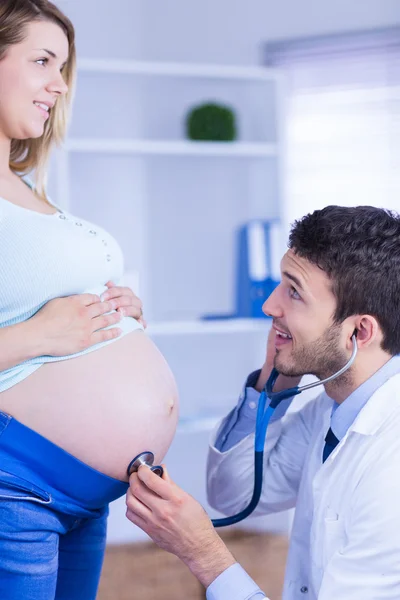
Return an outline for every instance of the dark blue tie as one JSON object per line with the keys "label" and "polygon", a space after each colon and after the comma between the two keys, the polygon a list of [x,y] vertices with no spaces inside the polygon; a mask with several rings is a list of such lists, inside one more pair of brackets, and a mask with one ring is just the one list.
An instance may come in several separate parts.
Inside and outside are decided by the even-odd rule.
{"label": "dark blue tie", "polygon": [[335,448],[339,442],[339,441],[333,432],[331,428],[329,428],[325,438],[325,445],[323,451],[323,462],[325,462],[328,457]]}

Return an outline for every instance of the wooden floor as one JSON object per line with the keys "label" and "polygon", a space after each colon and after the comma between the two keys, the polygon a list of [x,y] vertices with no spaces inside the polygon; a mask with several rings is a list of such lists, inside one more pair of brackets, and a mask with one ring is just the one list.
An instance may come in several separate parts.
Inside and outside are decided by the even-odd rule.
{"label": "wooden floor", "polygon": [[[109,547],[107,551],[97,600],[204,600],[205,596],[204,590],[187,569],[177,558],[159,549],[151,543]],[[222,537],[233,554],[271,600],[280,600],[288,545],[286,537],[264,534],[253,534],[237,531],[223,534]]]}

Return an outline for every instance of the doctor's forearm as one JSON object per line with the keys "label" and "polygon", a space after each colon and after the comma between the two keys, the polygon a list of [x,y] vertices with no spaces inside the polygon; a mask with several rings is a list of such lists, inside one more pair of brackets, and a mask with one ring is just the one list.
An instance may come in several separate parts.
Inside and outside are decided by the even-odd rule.
{"label": "doctor's forearm", "polygon": [[202,543],[201,547],[198,547],[190,557],[181,558],[193,574],[206,589],[220,574],[237,562],[216,532],[211,541],[206,544]]}

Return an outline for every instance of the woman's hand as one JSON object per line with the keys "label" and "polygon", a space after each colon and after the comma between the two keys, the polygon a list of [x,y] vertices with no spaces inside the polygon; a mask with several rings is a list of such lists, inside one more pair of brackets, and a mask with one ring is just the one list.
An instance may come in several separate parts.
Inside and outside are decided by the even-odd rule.
{"label": "woman's hand", "polygon": [[30,319],[26,323],[33,336],[37,341],[36,355],[65,356],[81,351],[95,344],[110,340],[117,337],[121,334],[121,329],[117,327],[104,328],[117,324],[123,317],[119,312],[111,312],[114,308],[111,302],[102,302],[97,295],[87,293],[66,297],[56,298],[48,302]]}
{"label": "woman's hand", "polygon": [[128,316],[136,319],[146,328],[147,324],[143,316],[143,306],[141,301],[129,287],[116,286],[111,280],[106,283],[108,290],[101,295],[101,300],[111,301],[115,310],[123,316]]}

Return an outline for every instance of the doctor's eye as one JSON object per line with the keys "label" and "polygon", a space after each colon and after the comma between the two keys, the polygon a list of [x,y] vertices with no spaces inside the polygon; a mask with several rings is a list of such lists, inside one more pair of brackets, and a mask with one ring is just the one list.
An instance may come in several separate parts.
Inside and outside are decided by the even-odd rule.
{"label": "doctor's eye", "polygon": [[293,286],[290,286],[289,290],[289,294],[291,298],[298,300],[302,298],[301,297],[297,291]]}

